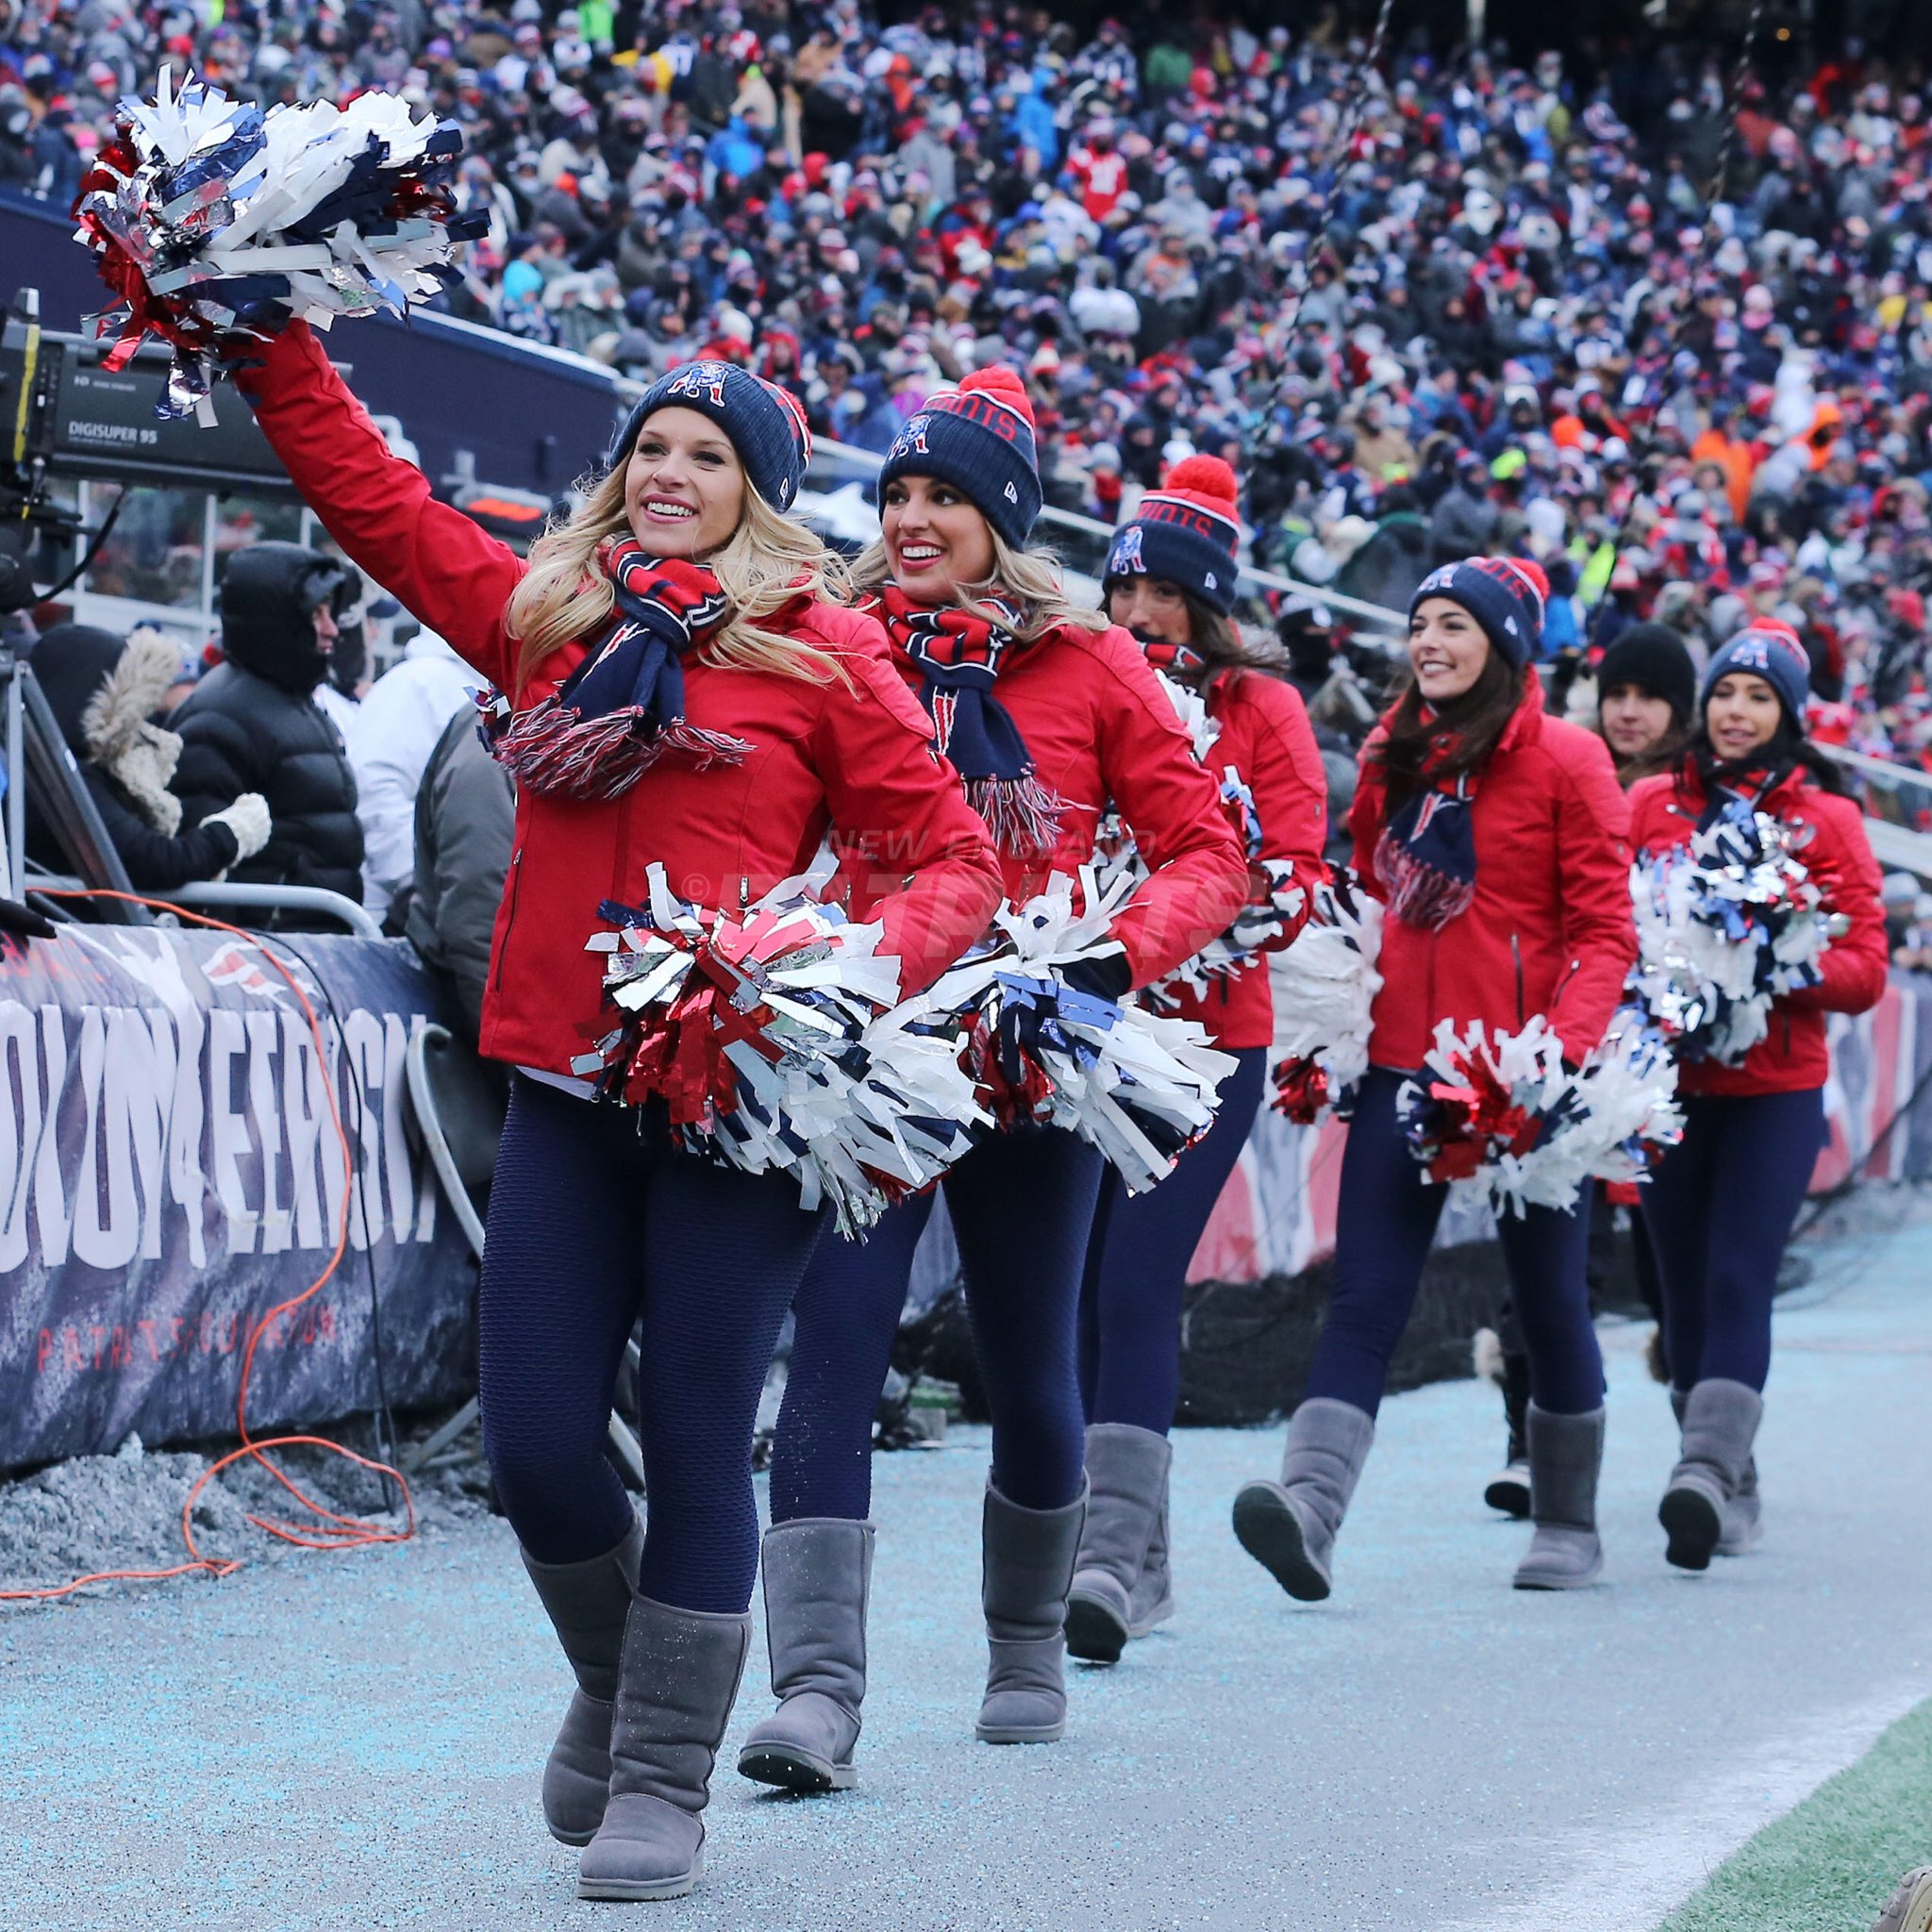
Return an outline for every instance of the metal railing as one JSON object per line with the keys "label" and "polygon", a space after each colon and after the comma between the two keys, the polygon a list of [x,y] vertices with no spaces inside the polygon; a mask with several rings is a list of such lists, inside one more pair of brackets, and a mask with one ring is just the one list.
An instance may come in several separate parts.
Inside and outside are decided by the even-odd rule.
{"label": "metal railing", "polygon": [[[1116,533],[1114,526],[1084,515],[1047,506],[1041,512],[1038,527],[1071,567],[1098,580],[1104,571],[1105,558]],[[1243,565],[1240,571],[1240,584],[1252,593],[1272,591],[1316,600],[1358,624],[1391,632],[1406,631],[1407,616],[1387,608],[1342,595],[1272,571]],[[883,458],[874,452],[815,437],[809,476],[820,485],[869,480],[882,465]]]}
{"label": "metal railing", "polygon": [[327,889],[289,885],[210,882],[189,884],[157,895],[192,908],[284,910],[324,916],[339,922],[355,937],[378,941],[384,937],[379,923],[358,902]]}

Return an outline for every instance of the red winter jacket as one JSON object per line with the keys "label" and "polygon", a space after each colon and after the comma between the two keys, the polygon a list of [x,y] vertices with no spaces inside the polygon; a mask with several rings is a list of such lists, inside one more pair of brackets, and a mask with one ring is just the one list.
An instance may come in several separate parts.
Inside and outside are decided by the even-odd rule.
{"label": "red winter jacket", "polygon": [[[1305,895],[1324,874],[1323,852],[1326,824],[1326,774],[1301,696],[1293,687],[1263,673],[1237,668],[1215,678],[1207,694],[1208,708],[1221,729],[1205,760],[1216,779],[1231,764],[1251,791],[1263,837],[1258,858],[1288,860]],[[1274,1033],[1273,1004],[1265,961],[1257,959],[1233,977],[1222,979],[1205,998],[1184,992],[1177,1007],[1181,1016],[1199,1021],[1221,1047],[1235,1049],[1269,1046]],[[1303,910],[1266,950],[1276,951],[1290,943],[1307,921],[1309,901],[1305,897]]]}
{"label": "red winter jacket", "polygon": [[[700,905],[737,908],[808,864],[829,829],[846,850],[855,915],[884,921],[883,948],[900,956],[905,991],[923,990],[983,932],[999,900],[999,874],[980,822],[961,797],[957,774],[932,750],[929,722],[894,675],[880,627],[854,611],[814,603],[775,625],[837,655],[843,675],[822,682],[687,662],[686,712],[693,725],[747,739],[756,747],[741,764],[698,772],[674,759],[651,769],[618,801],[590,805],[525,793],[518,801],[515,840],[483,1006],[481,1051],[498,1059],[561,1074],[601,1028],[601,959],[583,951],[605,898],[640,903],[651,861],[662,862],[673,891]],[[520,706],[553,691],[585,653],[575,641],[522,680],[503,613],[525,566],[513,551],[433,497],[423,475],[395,458],[305,325],[294,325],[273,344],[264,367],[237,375],[262,428],[301,492],[348,556]]]}
{"label": "red winter jacket", "polygon": [[[1559,1036],[1567,1058],[1577,1061],[1601,1042],[1637,949],[1628,881],[1627,807],[1605,743],[1591,733],[1544,714],[1534,676],[1477,785],[1472,809],[1476,857],[1475,898],[1469,908],[1434,932],[1390,916],[1384,921],[1379,965],[1385,983],[1375,1001],[1370,1057],[1375,1066],[1407,1071],[1421,1067],[1441,1019],[1515,1033],[1540,1013]],[[1386,788],[1374,758],[1387,720],[1363,747],[1361,780],[1349,818],[1357,868],[1374,896],[1388,896],[1375,868],[1375,850],[1389,813]]]}
{"label": "red winter jacket", "polygon": [[[1757,1095],[1820,1088],[1828,1076],[1824,1012],[1862,1013],[1877,1004],[1887,983],[1889,954],[1880,897],[1880,874],[1857,804],[1824,790],[1810,773],[1799,767],[1760,801],[1760,808],[1789,825],[1811,827],[1812,837],[1801,856],[1827,908],[1849,918],[1852,929],[1830,944],[1820,959],[1821,983],[1774,1001],[1767,1034],[1736,1068],[1695,1060],[1680,1065],[1679,1091],[1686,1094]],[[1645,779],[1631,790],[1632,843],[1640,852],[1661,852],[1689,843],[1705,808],[1707,795],[1693,763],[1678,772]]]}
{"label": "red winter jacket", "polygon": [[[1017,650],[999,672],[996,695],[1021,732],[1040,779],[1068,802],[1054,852],[1032,862],[998,853],[1007,896],[1016,905],[1040,891],[1055,872],[1074,875],[1094,854],[1096,827],[1110,799],[1135,831],[1140,852],[1152,873],[1115,919],[1114,933],[1124,944],[1136,989],[1161,976],[1229,925],[1247,895],[1244,854],[1220,805],[1218,784],[1194,758],[1191,741],[1136,641],[1118,626],[1098,633],[1067,624]],[[893,657],[910,691],[924,682],[920,666],[894,646]]]}

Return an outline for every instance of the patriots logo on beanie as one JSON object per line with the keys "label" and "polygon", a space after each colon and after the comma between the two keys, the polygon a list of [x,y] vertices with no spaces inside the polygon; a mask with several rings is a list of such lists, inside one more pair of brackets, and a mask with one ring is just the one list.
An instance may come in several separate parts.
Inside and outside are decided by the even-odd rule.
{"label": "patriots logo on beanie", "polygon": [[1494,649],[1518,671],[1524,669],[1541,636],[1548,580],[1539,567],[1524,559],[1480,556],[1440,566],[1420,583],[1408,606],[1411,619],[1425,599],[1441,598],[1457,604],[1474,619]]}
{"label": "patriots logo on beanie", "polygon": [[692,408],[723,428],[742,464],[748,483],[762,499],[782,512],[791,508],[811,456],[810,436],[801,403],[787,391],[731,363],[708,358],[685,365],[660,377],[642,391],[612,449],[612,465],[627,460],[647,418],[661,408]]}
{"label": "patriots logo on beanie", "polygon": [[1804,731],[1810,687],[1810,660],[1795,630],[1774,619],[1756,619],[1711,657],[1700,695],[1700,709],[1707,704],[1719,681],[1729,673],[1741,672],[1760,677],[1775,691],[1794,729]]}
{"label": "patriots logo on beanie", "polygon": [[1144,573],[1146,568],[1143,557],[1143,530],[1138,524],[1129,524],[1119,535],[1109,555],[1106,568],[1108,575]]}
{"label": "patriots logo on beanie", "polygon": [[949,483],[971,501],[1003,541],[1015,549],[1023,547],[1039,513],[1043,496],[1037,467],[1036,424],[1023,380],[1010,369],[997,365],[967,375],[956,389],[937,391],[898,434],[875,479],[879,496],[896,476],[924,475]]}
{"label": "patriots logo on beanie", "polygon": [[1109,575],[1141,572],[1177,586],[1224,616],[1231,612],[1238,577],[1238,553],[1241,537],[1238,481],[1231,467],[1220,458],[1199,455],[1185,458],[1171,469],[1158,489],[1143,494],[1133,521],[1122,530],[1107,564]]}

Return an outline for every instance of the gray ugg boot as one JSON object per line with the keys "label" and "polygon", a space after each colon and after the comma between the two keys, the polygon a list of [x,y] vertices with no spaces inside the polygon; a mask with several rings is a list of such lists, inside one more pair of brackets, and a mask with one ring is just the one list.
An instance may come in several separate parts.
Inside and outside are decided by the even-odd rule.
{"label": "gray ugg boot", "polygon": [[780,1707],[752,1729],[737,1763],[741,1776],[803,1793],[847,1790],[857,1782],[852,1757],[861,1728],[860,1711],[866,1686],[866,1622],[875,1525],[849,1519],[799,1519],[772,1526],[763,1540],[762,1567],[772,1687]]}
{"label": "gray ugg boot", "polygon": [[603,1819],[608,1790],[611,1712],[629,1607],[635,1592],[643,1531],[634,1520],[630,1532],[616,1547],[598,1557],[572,1564],[541,1564],[524,1551],[524,1563],[576,1677],[576,1687],[543,1772],[541,1801],[548,1829],[561,1842],[578,1847],[589,1842]]}
{"label": "gray ugg boot", "polygon": [[1160,1501],[1155,1519],[1148,1548],[1130,1598],[1129,1638],[1139,1640],[1174,1614],[1174,1603],[1172,1583],[1169,1528],[1171,1473],[1163,1481]]}
{"label": "gray ugg boot", "polygon": [[990,1657],[986,1691],[976,1726],[979,1741],[1001,1744],[1056,1741],[1063,1736],[1065,1724],[1064,1655],[1066,1605],[1088,1504],[1084,1482],[1082,1493],[1067,1506],[1053,1510],[1030,1510],[1009,1501],[988,1484],[983,1513],[983,1601]]}
{"label": "gray ugg boot", "polygon": [[1528,1590],[1569,1590],[1591,1584],[1602,1573],[1603,1555],[1594,1517],[1607,1417],[1602,1407],[1578,1416],[1548,1413],[1532,1401],[1528,1406],[1526,1429],[1531,1478],[1531,1516],[1536,1528],[1530,1547],[1514,1574],[1514,1588]]}
{"label": "gray ugg boot", "polygon": [[581,1857],[577,1896],[590,1900],[655,1901],[686,1895],[703,1874],[704,1813],[715,1759],[741,1680],[750,1642],[751,1616],[689,1611],[639,1595],[630,1607],[612,1722],[610,1793],[603,1823]]}
{"label": "gray ugg boot", "polygon": [[[1714,1554],[1731,1558],[1744,1555],[1762,1538],[1761,1503],[1755,1454],[1747,1457],[1740,1483],[1723,1512],[1723,1524]],[[1689,1394],[1673,1387],[1671,1391],[1672,1407],[1681,1431]]]}
{"label": "gray ugg boot", "polygon": [[[1722,1377],[1700,1380],[1689,1392],[1684,1405],[1681,1455],[1658,1507],[1658,1518],[1667,1532],[1666,1561],[1676,1567],[1702,1572],[1725,1539],[1727,1524],[1740,1498],[1762,1410],[1762,1398],[1747,1385]],[[1746,1516],[1734,1524],[1747,1543],[1757,1529],[1755,1483]]]}
{"label": "gray ugg boot", "polygon": [[1322,1601],[1330,1594],[1333,1544],[1374,1441],[1374,1419],[1354,1406],[1328,1397],[1304,1400],[1290,1421],[1281,1482],[1255,1481],[1243,1486],[1233,1505],[1233,1528],[1243,1548],[1272,1573],[1289,1594],[1302,1601]]}
{"label": "gray ugg boot", "polygon": [[1087,1511],[1067,1607],[1066,1639],[1068,1653],[1085,1661],[1116,1662],[1133,1632],[1133,1594],[1148,1555],[1165,1495],[1171,1455],[1169,1440],[1155,1432],[1126,1424],[1091,1424],[1086,1432]]}

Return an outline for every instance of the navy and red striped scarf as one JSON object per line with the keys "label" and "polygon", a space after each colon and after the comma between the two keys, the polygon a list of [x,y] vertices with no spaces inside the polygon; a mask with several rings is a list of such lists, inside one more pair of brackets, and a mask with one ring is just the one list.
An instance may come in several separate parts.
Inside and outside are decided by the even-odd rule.
{"label": "navy and red striped scarf", "polygon": [[[934,722],[937,746],[960,773],[968,798],[1001,850],[1024,860],[1043,857],[1057,845],[1065,802],[1039,776],[1022,733],[995,692],[1002,668],[1019,648],[1020,612],[998,598],[980,598],[976,608],[920,604],[890,583],[880,593],[879,611],[892,642],[922,671],[921,701]],[[1005,623],[982,614],[992,609]]]}

